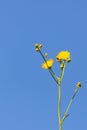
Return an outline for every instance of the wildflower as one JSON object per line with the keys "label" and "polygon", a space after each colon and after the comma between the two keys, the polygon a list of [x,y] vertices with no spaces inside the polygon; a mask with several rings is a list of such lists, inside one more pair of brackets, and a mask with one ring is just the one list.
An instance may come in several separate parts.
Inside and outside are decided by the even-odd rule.
{"label": "wildflower", "polygon": [[78,88],[82,87],[81,86],[81,83],[79,81],[76,86]]}
{"label": "wildflower", "polygon": [[48,60],[42,64],[42,68],[44,69],[48,69],[52,67],[54,61],[52,60],[54,59],[50,59]]}
{"label": "wildflower", "polygon": [[40,44],[36,43],[35,46],[37,52],[39,52],[42,47],[42,44]]}
{"label": "wildflower", "polygon": [[70,52],[66,51],[61,51],[61,53],[60,51],[56,57],[57,61],[61,62],[59,61],[65,61],[70,62],[71,60],[70,56]]}

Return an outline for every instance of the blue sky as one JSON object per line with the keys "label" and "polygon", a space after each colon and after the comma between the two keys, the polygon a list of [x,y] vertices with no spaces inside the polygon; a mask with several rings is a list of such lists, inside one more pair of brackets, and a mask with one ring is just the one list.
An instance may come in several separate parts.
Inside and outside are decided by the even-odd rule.
{"label": "blue sky", "polygon": [[49,54],[49,58],[53,58],[55,60],[53,68],[56,74],[59,74],[59,65],[56,61],[55,57],[59,51],[63,50],[67,50],[71,52],[72,62],[67,66],[62,84],[62,115],[65,110],[72,95],[76,84],[80,80],[82,84],[82,87],[76,97],[69,112],[70,116],[66,120],[63,126],[63,130],[71,130],[76,129],[78,130],[87,129],[86,121],[87,119],[87,105],[86,101],[87,97],[87,81],[86,83],[87,61],[86,55],[87,49],[87,0],[61,0],[43,0],[45,1],[37,0],[38,1],[30,0],[1,0],[0,3],[0,129],[3,130],[54,130],[52,129],[58,130],[57,111],[57,87],[55,83],[47,70],[44,70],[40,67],[43,61],[40,55],[36,51],[35,53],[34,43],[42,43],[43,47],[42,49],[43,53],[48,52]]}

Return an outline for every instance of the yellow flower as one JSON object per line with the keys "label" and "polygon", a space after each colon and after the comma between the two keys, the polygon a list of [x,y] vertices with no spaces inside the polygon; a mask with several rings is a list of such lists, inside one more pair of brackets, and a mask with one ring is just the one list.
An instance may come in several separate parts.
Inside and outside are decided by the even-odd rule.
{"label": "yellow flower", "polygon": [[35,45],[36,51],[40,51],[41,47],[42,49],[42,44],[40,44],[36,43]]}
{"label": "yellow flower", "polygon": [[60,51],[56,57],[57,61],[60,61],[58,62],[63,61],[68,61],[68,63],[71,59],[70,56],[70,52],[66,51],[61,51],[61,53]]}
{"label": "yellow flower", "polygon": [[49,59],[49,60],[43,63],[42,66],[43,69],[48,69],[52,67],[54,61],[52,60],[54,59]]}
{"label": "yellow flower", "polygon": [[76,86],[78,88],[82,87],[81,86],[81,83],[79,81]]}

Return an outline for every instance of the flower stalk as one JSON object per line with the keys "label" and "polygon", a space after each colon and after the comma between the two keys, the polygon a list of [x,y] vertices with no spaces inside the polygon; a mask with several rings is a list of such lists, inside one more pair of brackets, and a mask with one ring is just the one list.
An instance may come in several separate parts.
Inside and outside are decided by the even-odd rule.
{"label": "flower stalk", "polygon": [[58,79],[58,118],[59,130],[62,130],[62,125],[63,123],[61,117],[61,82],[63,78],[65,69],[65,63],[63,62],[62,61],[61,66],[63,63],[63,66],[61,70],[60,77]]}
{"label": "flower stalk", "polygon": [[70,108],[75,97],[79,89],[77,86],[76,88],[72,97],[73,98],[71,98],[66,110],[62,119],[62,124],[64,121],[67,117],[69,115],[68,112]]}
{"label": "flower stalk", "polygon": [[47,66],[48,69],[52,77],[55,81],[57,83],[58,83],[58,79],[57,75],[53,72],[52,68],[49,68],[49,67],[46,60],[44,55],[42,54],[41,49],[39,52]]}
{"label": "flower stalk", "polygon": [[73,96],[72,96],[68,105],[62,118],[61,117],[61,83],[64,76],[65,68],[66,68],[66,64],[70,62],[71,61],[70,52],[66,51],[61,51],[61,52],[57,54],[56,58],[57,62],[61,63],[60,64],[60,67],[61,71],[59,76],[56,75],[53,70],[52,67],[54,60],[52,59],[46,60],[47,56],[48,58],[48,53],[44,53],[46,54],[44,56],[42,52],[41,53],[42,44],[35,44],[36,51],[39,52],[42,57],[44,61],[43,65],[42,63],[42,68],[44,69],[48,69],[52,77],[57,84],[58,88],[58,118],[59,130],[62,130],[63,123],[68,116],[69,115],[68,113],[74,99],[78,91],[81,86],[81,83],[79,82],[77,83]]}

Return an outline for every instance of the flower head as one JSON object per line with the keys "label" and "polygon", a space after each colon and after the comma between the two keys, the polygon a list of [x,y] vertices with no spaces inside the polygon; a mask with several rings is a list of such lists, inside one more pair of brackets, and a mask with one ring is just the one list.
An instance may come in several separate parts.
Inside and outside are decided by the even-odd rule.
{"label": "flower head", "polygon": [[37,52],[39,52],[42,47],[42,44],[40,44],[36,43],[35,46]]}
{"label": "flower head", "polygon": [[66,51],[61,51],[61,53],[60,51],[56,57],[57,61],[60,61],[58,62],[63,61],[67,61],[67,62],[71,61],[70,54],[70,52]]}
{"label": "flower head", "polygon": [[77,88],[80,88],[81,87],[81,83],[79,81],[76,85]]}
{"label": "flower head", "polygon": [[52,67],[54,61],[52,60],[54,59],[50,59],[48,60],[42,64],[42,68],[44,69],[48,69]]}

